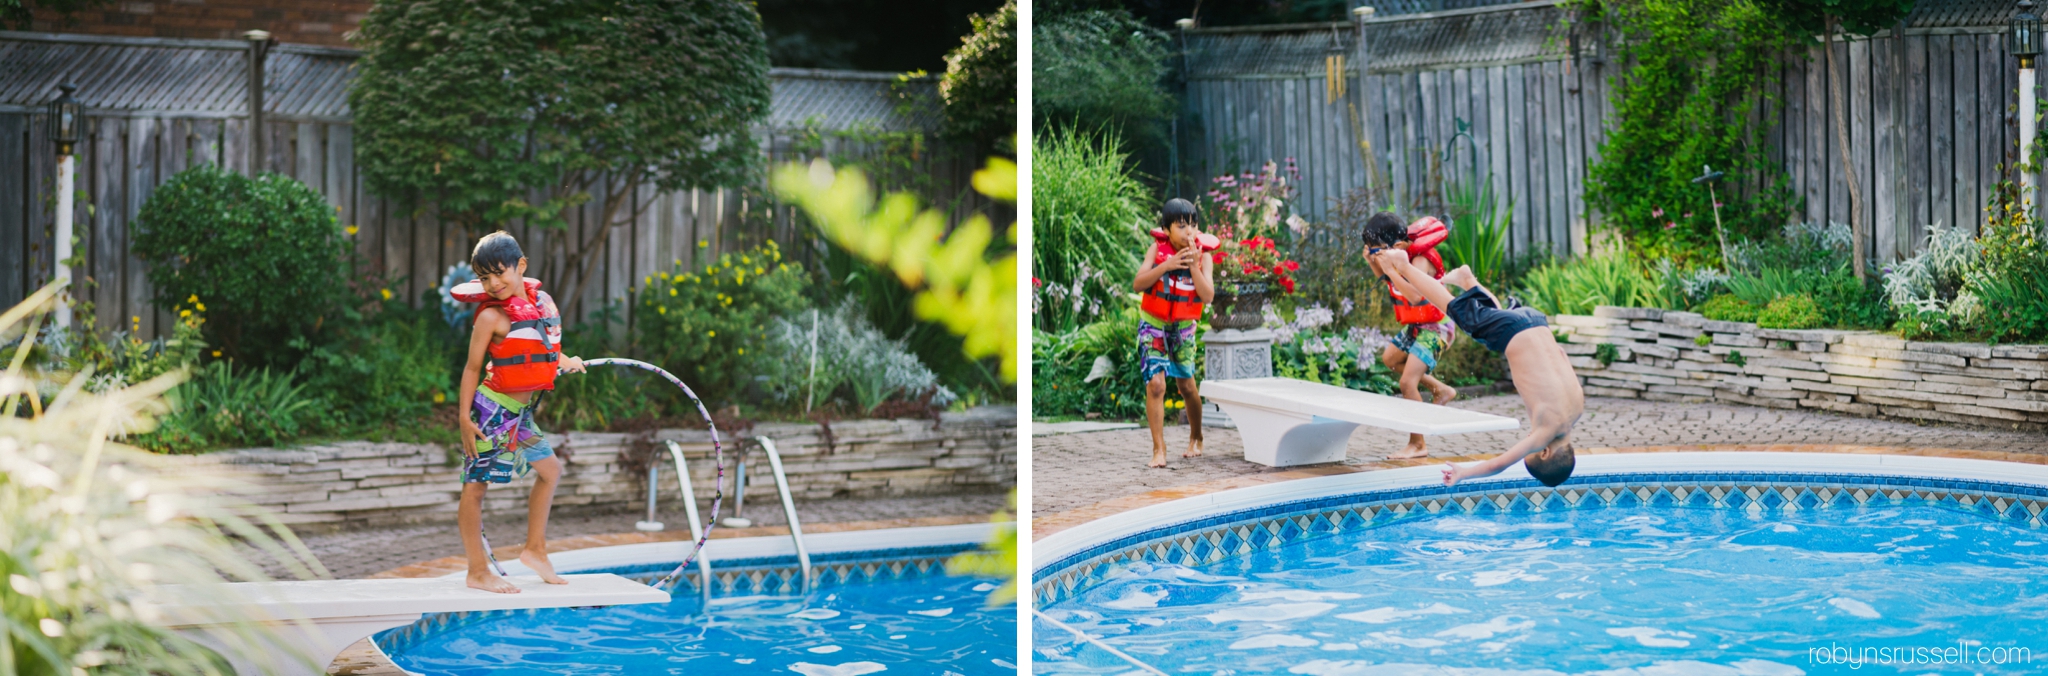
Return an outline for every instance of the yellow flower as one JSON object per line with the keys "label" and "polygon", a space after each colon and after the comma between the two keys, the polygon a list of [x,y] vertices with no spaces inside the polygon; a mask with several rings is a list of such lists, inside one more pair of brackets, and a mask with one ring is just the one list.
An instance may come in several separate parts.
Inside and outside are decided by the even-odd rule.
{"label": "yellow flower", "polygon": [[194,303],[198,302],[198,298],[195,294],[188,297],[187,303]]}
{"label": "yellow flower", "polygon": [[653,279],[653,276],[643,277],[643,287],[650,286]]}
{"label": "yellow flower", "polygon": [[196,304],[196,309],[200,312],[205,312],[206,309],[203,303]]}
{"label": "yellow flower", "polygon": [[131,316],[131,322],[135,324],[139,324],[139,316]]}
{"label": "yellow flower", "polygon": [[446,398],[444,393],[438,391],[434,393],[433,398],[434,403],[439,404],[445,402]]}
{"label": "yellow flower", "polygon": [[381,289],[382,298],[387,301],[393,298],[393,294],[391,290],[387,288]]}
{"label": "yellow flower", "polygon": [[359,229],[357,225],[350,225],[345,228],[347,235],[352,236],[356,235],[358,233]]}
{"label": "yellow flower", "polygon": [[737,354],[742,355],[745,353],[744,348],[740,348],[737,350]]}
{"label": "yellow flower", "polygon": [[697,244],[698,248],[703,248],[708,247],[708,240],[699,240]]}
{"label": "yellow flower", "polygon": [[666,306],[661,306],[657,308],[658,313],[664,315],[666,314]]}
{"label": "yellow flower", "polygon": [[707,330],[707,337],[715,337],[716,335],[715,330]]}
{"label": "yellow flower", "polygon": [[187,309],[188,310],[180,310],[180,317],[182,318],[191,316],[191,310]]}
{"label": "yellow flower", "polygon": [[223,353],[219,350],[212,350],[212,357],[219,358]]}
{"label": "yellow flower", "polygon": [[753,270],[756,275],[760,275],[765,274],[764,268],[757,267]]}
{"label": "yellow flower", "polygon": [[677,290],[673,288],[669,289],[669,294],[673,297],[678,295]]}
{"label": "yellow flower", "polygon": [[743,255],[741,259],[742,264],[751,264],[751,258]]}

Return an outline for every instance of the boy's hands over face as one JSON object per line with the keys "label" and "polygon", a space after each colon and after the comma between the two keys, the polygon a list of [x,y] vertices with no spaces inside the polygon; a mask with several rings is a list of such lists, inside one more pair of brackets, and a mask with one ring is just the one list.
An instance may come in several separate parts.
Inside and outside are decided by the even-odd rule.
{"label": "boy's hands over face", "polygon": [[585,366],[583,360],[577,357],[569,356],[563,356],[559,362],[558,371],[564,373],[580,373],[585,372]]}
{"label": "boy's hands over face", "polygon": [[1399,264],[1404,265],[1409,262],[1409,258],[1408,253],[1404,250],[1396,248],[1383,248],[1379,254],[1383,265],[1388,264]]}

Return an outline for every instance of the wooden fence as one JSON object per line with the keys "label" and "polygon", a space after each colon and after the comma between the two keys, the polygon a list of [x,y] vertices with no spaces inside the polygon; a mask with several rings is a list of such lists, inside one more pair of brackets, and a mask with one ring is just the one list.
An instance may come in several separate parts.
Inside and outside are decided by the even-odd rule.
{"label": "wooden fence", "polygon": [[[1563,9],[1548,1],[1343,23],[1187,31],[1182,151],[1192,175],[1248,171],[1264,160],[1298,159],[1303,176],[1296,208],[1319,218],[1332,200],[1369,183],[1365,142],[1397,201],[1427,209],[1443,204],[1439,176],[1469,176],[1474,159],[1512,210],[1508,247],[1513,254],[1543,248],[1561,254],[1585,251],[1589,219],[1600,219],[1585,203],[1586,180],[1615,117],[1615,79],[1626,73],[1620,62],[1599,62],[1591,39],[1561,32]],[[1929,224],[1977,226],[1986,200],[1999,180],[2017,180],[2011,169],[2017,150],[2017,68],[1993,25],[1979,28],[1914,28],[1830,44],[1846,86],[1842,97],[1850,129],[1849,155],[1869,222],[1868,250],[1883,261],[1902,258],[1923,245]],[[1757,102],[1751,116],[1772,114],[1766,141],[1801,201],[1799,219],[1850,223],[1850,207],[1822,47],[1817,43],[1782,59],[1772,102]],[[1327,76],[1335,55],[1345,57],[1339,78]]]}
{"label": "wooden fence", "polygon": [[[247,171],[247,118],[179,118],[88,115],[76,151],[78,199],[73,227],[84,262],[74,270],[76,298],[93,303],[101,330],[129,330],[145,338],[167,334],[172,317],[152,307],[145,265],[129,253],[130,225],[154,189],[182,169],[208,162],[240,172]],[[437,286],[450,265],[466,262],[477,233],[439,222],[431,208],[410,212],[366,190],[354,164],[353,126],[345,121],[266,121],[266,158],[261,169],[291,176],[325,195],[343,224],[354,226],[355,256],[370,269],[395,279],[390,291],[414,303]],[[660,194],[648,185],[625,208],[645,211],[629,225],[615,225],[582,296],[572,304],[563,298],[564,312],[584,313],[625,298],[643,277],[678,266],[696,270],[725,253],[775,239],[794,260],[813,265],[819,246],[787,209],[759,202],[760,190],[695,190]],[[43,114],[0,112],[0,241],[0,308],[10,305],[52,278],[56,159]],[[567,213],[567,229],[549,230],[516,224],[508,227],[533,259],[532,276],[555,280],[563,263],[541,255],[552,236],[591,241],[602,216],[600,199]],[[770,164],[819,156],[860,155],[864,144],[827,135],[822,149],[787,132],[770,132],[762,139]],[[965,189],[978,163],[964,154],[930,149],[917,161],[948,194]],[[995,208],[984,199],[968,199],[955,207],[955,216]],[[630,303],[619,319],[630,323]]]}

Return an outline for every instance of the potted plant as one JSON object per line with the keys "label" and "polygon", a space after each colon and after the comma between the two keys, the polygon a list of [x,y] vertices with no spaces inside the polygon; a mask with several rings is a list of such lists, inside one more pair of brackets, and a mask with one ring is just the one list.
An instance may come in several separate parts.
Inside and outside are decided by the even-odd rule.
{"label": "potted plant", "polygon": [[1252,329],[1262,325],[1264,306],[1274,292],[1293,293],[1295,286],[1294,275],[1301,267],[1280,250],[1271,235],[1283,222],[1298,231],[1307,224],[1298,216],[1286,214],[1288,201],[1295,193],[1288,180],[1299,176],[1293,158],[1288,159],[1284,176],[1276,163],[1268,161],[1259,172],[1213,178],[1216,187],[1207,192],[1214,220],[1212,231],[1224,244],[1214,253],[1216,291],[1211,326],[1218,329]]}

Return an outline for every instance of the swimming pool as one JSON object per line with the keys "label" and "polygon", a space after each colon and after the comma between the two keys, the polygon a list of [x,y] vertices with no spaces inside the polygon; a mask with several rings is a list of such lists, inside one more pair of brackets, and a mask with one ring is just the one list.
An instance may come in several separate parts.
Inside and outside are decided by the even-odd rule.
{"label": "swimming pool", "polygon": [[1171,673],[1824,673],[1877,664],[1895,670],[1962,667],[1977,673],[2034,673],[2047,663],[2048,535],[2041,530],[2048,472],[2037,466],[1917,457],[1766,453],[1676,453],[1581,457],[1579,477],[1553,491],[1524,478],[1446,488],[1428,486],[1434,467],[1322,478],[1229,492],[1138,510],[1040,540],[1035,583],[1034,662],[1038,673],[1124,673],[1147,666]]}
{"label": "swimming pool", "polygon": [[[794,558],[776,551],[788,538],[712,540],[713,594],[708,606],[698,591],[694,567],[666,605],[431,615],[417,623],[378,634],[374,643],[399,667],[422,674],[554,674],[779,673],[832,676],[880,673],[937,674],[1015,673],[1016,608],[986,608],[986,598],[998,581],[944,575],[944,560],[977,547],[989,528],[976,526],[826,534],[807,537],[816,581],[806,595]],[[555,557],[563,572],[614,573],[645,581],[661,577],[675,564],[683,542],[571,551]]]}

